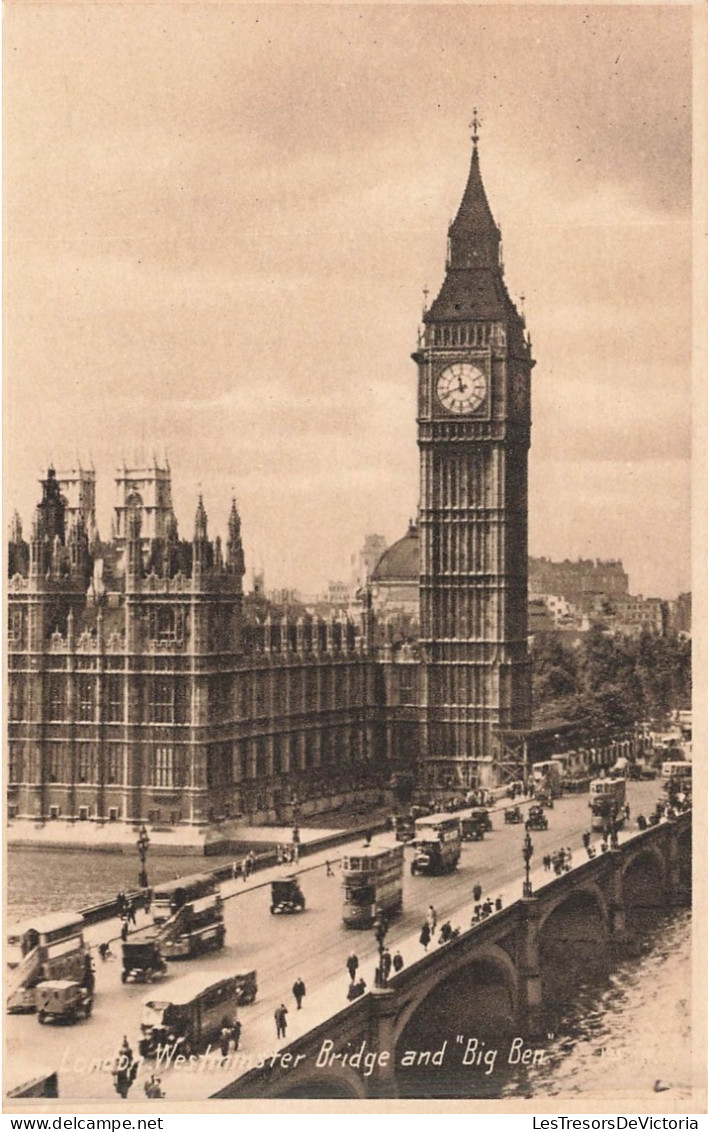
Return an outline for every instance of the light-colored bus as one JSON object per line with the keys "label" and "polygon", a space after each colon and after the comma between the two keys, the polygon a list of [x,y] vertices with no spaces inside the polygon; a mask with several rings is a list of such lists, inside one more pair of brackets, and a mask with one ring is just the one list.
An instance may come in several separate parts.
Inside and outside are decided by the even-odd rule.
{"label": "light-colored bus", "polygon": [[152,913],[154,923],[158,928],[155,938],[165,959],[188,958],[206,949],[223,947],[225,935],[223,905],[217,881],[211,874],[196,874],[159,885],[153,890]]}
{"label": "light-colored bus", "polygon": [[448,872],[455,869],[459,861],[461,853],[461,825],[459,816],[445,813],[438,813],[417,819],[415,825],[415,855],[411,865],[411,875],[422,874],[436,874]]}
{"label": "light-colored bus", "polygon": [[560,797],[562,790],[563,764],[558,758],[542,762],[534,763],[532,767],[532,777],[536,794],[547,793],[553,798]]}
{"label": "light-colored bus", "polygon": [[36,1008],[36,986],[44,980],[65,979],[82,983],[85,977],[87,951],[83,937],[83,918],[81,913],[52,913],[27,920],[10,928],[7,939],[6,960],[9,971],[7,979],[7,1009],[9,1013],[32,1011]]}
{"label": "light-colored bus", "polygon": [[353,851],[342,858],[342,873],[344,896],[342,919],[348,927],[367,928],[372,925],[379,911],[388,916],[398,913],[402,906],[403,844],[391,844],[381,847],[373,848],[367,847]]}
{"label": "light-colored bus", "polygon": [[624,808],[626,801],[626,780],[622,778],[599,778],[591,781],[589,805],[591,812],[591,828],[596,831],[604,831],[614,822],[617,829],[624,826]]}
{"label": "light-colored bus", "polygon": [[691,794],[692,790],[692,763],[688,761],[667,761],[662,764],[662,776],[664,780],[663,787],[665,791],[674,790],[678,793]]}

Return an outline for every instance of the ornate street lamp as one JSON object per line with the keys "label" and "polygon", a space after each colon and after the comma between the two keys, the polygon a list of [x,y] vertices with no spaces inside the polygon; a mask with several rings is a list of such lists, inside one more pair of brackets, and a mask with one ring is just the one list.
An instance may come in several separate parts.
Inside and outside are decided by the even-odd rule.
{"label": "ornate street lamp", "polygon": [[300,813],[300,802],[297,794],[293,793],[291,800],[293,826],[292,833],[292,843],[294,848],[300,845],[299,821]]}
{"label": "ornate street lamp", "polygon": [[384,987],[387,981],[384,972],[383,965],[384,942],[388,929],[388,925],[382,913],[378,910],[372,926],[378,947],[378,965],[376,973],[376,983],[378,987]]}
{"label": "ornate street lamp", "polygon": [[146,868],[146,861],[150,840],[144,823],[140,829],[137,841],[137,846],[141,868],[138,883],[141,888],[149,888],[149,883]]}
{"label": "ornate street lamp", "polygon": [[525,869],[525,879],[523,883],[523,887],[522,894],[524,898],[529,898],[533,896],[533,892],[530,877],[530,864],[534,849],[529,832],[527,829],[522,849],[522,853]]}

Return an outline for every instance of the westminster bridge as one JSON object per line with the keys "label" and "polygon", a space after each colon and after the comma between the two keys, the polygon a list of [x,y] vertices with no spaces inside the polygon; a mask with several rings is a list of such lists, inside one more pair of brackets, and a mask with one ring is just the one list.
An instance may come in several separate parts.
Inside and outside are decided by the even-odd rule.
{"label": "westminster bridge", "polygon": [[557,877],[536,874],[535,894],[518,900],[392,976],[384,989],[375,989],[290,1043],[276,1057],[245,1073],[213,1095],[218,1098],[350,1098],[399,1097],[407,1073],[421,1077],[444,1064],[486,1071],[497,1055],[511,1064],[528,1065],[541,1056],[532,1043],[579,980],[610,969],[615,957],[641,948],[642,930],[657,917],[657,911],[691,903],[691,812],[639,831],[617,847],[588,860]]}

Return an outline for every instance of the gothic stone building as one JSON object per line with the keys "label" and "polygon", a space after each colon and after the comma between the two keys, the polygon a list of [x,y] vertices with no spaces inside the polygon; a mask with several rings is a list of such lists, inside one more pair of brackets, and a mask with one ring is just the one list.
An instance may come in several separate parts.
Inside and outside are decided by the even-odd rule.
{"label": "gothic stone building", "polygon": [[[239,516],[233,505],[225,548],[207,536],[207,517],[200,499],[191,541],[178,538],[167,468],[121,469],[112,540],[103,547],[94,532],[92,473],[47,474],[28,545],[16,520],[9,553],[9,815],[198,824],[241,813],[250,820],[292,820],[295,797],[304,815],[355,797],[373,799],[398,780],[402,793],[418,781],[429,794],[518,775],[523,736],[530,726],[530,687],[527,648],[527,466],[530,431],[531,343],[504,284],[500,240],[481,179],[476,134],[469,176],[458,213],[450,228],[446,272],[440,293],[424,317],[416,353],[421,490],[418,528],[420,597],[419,639],[374,630],[369,592],[360,622],[248,614],[242,591],[244,565]],[[396,581],[398,547],[391,550],[377,580]]]}
{"label": "gothic stone building", "polygon": [[23,541],[19,520],[14,521],[9,556],[9,816],[197,825],[241,814],[252,820],[292,820],[294,798],[302,813],[329,808],[347,798],[376,795],[385,781],[385,761],[374,757],[386,742],[381,733],[377,674],[367,642],[367,616],[358,628],[350,621],[246,615],[242,589],[244,564],[239,515],[232,505],[226,547],[208,538],[206,513],[200,498],[191,542],[179,539],[168,491],[147,519],[152,537],[143,539],[144,501],[158,482],[169,490],[169,476],[157,468],[125,471],[111,544],[88,543],[87,516],[78,515],[67,528],[67,503],[53,468],[44,479],[29,544]]}

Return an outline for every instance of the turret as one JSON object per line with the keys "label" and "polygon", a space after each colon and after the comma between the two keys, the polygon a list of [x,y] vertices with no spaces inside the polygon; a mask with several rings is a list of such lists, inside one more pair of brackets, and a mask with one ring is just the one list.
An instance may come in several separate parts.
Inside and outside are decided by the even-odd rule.
{"label": "turret", "polygon": [[202,574],[209,566],[209,548],[207,528],[207,515],[203,503],[202,495],[200,493],[195,516],[193,547],[193,579]]}
{"label": "turret", "polygon": [[241,538],[241,522],[235,499],[233,497],[228,526],[229,535],[227,545],[227,569],[241,578],[245,575],[245,564],[243,548]]}
{"label": "turret", "polygon": [[142,576],[142,551],[141,534],[142,520],[140,508],[137,504],[129,507],[127,515],[126,532],[125,565],[126,589],[130,591],[139,588],[140,580]]}

